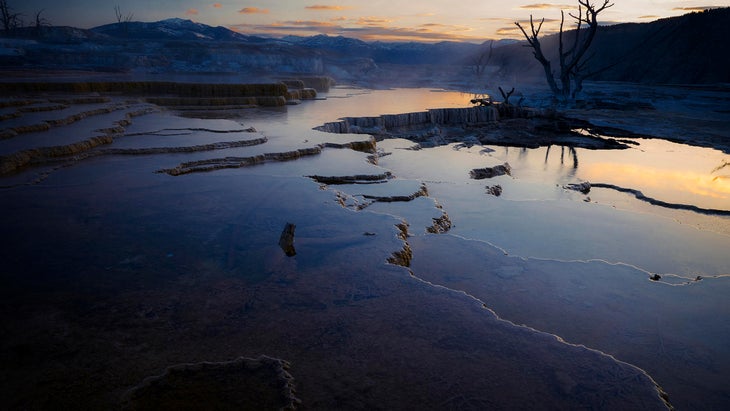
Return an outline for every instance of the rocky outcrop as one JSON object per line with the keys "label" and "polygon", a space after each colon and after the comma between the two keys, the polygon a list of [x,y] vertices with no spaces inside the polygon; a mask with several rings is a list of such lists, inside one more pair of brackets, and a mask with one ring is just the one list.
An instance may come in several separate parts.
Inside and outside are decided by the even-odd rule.
{"label": "rocky outcrop", "polygon": [[280,107],[286,105],[288,98],[288,96],[260,96],[238,97],[197,98],[193,97],[152,97],[144,99],[149,103],[165,107],[175,108],[179,110],[192,109],[199,110],[203,109],[226,110],[230,110],[246,108],[250,108],[258,106],[265,107]]}
{"label": "rocky outcrop", "polygon": [[487,186],[486,189],[486,193],[493,196],[497,197],[501,196],[503,190],[501,186],[502,185],[496,185],[492,186]]}
{"label": "rocky outcrop", "polygon": [[100,136],[91,138],[82,141],[67,145],[24,150],[6,156],[0,157],[0,175],[13,173],[29,165],[42,163],[54,159],[71,156],[88,151],[98,146],[106,144],[111,144],[114,139],[110,136]]}
{"label": "rocky outcrop", "polygon": [[440,205],[437,205],[437,208],[441,209],[442,213],[441,217],[433,218],[433,224],[425,229],[426,231],[433,234],[442,234],[448,232],[452,227],[452,223],[448,214],[444,211]]}
{"label": "rocky outcrop", "polygon": [[[188,106],[193,107],[204,106],[243,106],[247,105],[270,106],[284,106],[289,95],[287,87],[284,83],[254,84],[221,84],[130,81],[128,82],[24,82],[0,83],[0,93],[5,95],[30,94],[51,92],[58,93],[120,93],[132,95],[153,96],[158,97],[147,97],[147,101],[158,105],[175,107]],[[299,99],[316,97],[316,92],[312,89],[299,90]]]}
{"label": "rocky outcrop", "polygon": [[591,188],[591,183],[589,182],[583,182],[579,183],[573,183],[563,186],[564,189],[566,189],[580,192],[584,194],[588,194],[590,192]]}
{"label": "rocky outcrop", "polygon": [[265,137],[256,138],[256,139],[225,142],[219,142],[200,145],[189,146],[171,147],[137,148],[112,148],[97,150],[89,154],[90,156],[97,155],[142,155],[159,154],[182,153],[188,153],[206,151],[219,150],[252,146],[264,144],[269,140]]}
{"label": "rocky outcrop", "polygon": [[402,240],[404,244],[402,249],[394,252],[388,259],[387,261],[391,264],[397,265],[408,268],[409,267],[413,257],[413,253],[409,243],[408,242],[408,222],[403,221],[395,226],[399,229],[397,236]]}
{"label": "rocky outcrop", "polygon": [[[113,143],[114,136],[124,132],[124,126],[131,124],[132,118],[153,112],[152,108],[147,107],[142,109],[126,113],[125,118],[116,122],[116,126],[106,129],[96,130],[105,135],[92,137],[88,139],[62,146],[43,147],[24,150],[0,157],[0,175],[13,173],[29,165],[41,164],[60,159],[67,159],[71,157],[75,160],[88,157],[89,151],[99,146]],[[44,131],[49,130],[52,124],[57,126],[69,124],[92,115],[103,114],[126,107],[114,106],[113,110],[109,108],[88,111],[70,116],[64,119],[39,124],[38,128]],[[18,135],[15,132],[12,136]]]}
{"label": "rocky outcrop", "polygon": [[385,172],[381,174],[340,176],[331,176],[309,175],[307,177],[321,184],[332,185],[355,184],[372,184],[383,183],[393,177],[391,172]]}
{"label": "rocky outcrop", "polygon": [[296,251],[294,245],[294,237],[295,233],[296,225],[291,223],[286,223],[286,224],[280,236],[279,245],[288,257],[296,256]]}
{"label": "rocky outcrop", "polygon": [[317,98],[317,91],[312,88],[305,88],[301,89],[289,89],[287,96],[287,100],[312,100]]}
{"label": "rocky outcrop", "polygon": [[474,169],[470,170],[470,177],[477,180],[491,178],[504,175],[511,175],[511,168],[508,163],[504,163],[504,164],[493,167],[489,167]]}
{"label": "rocky outcrop", "polygon": [[357,151],[371,154],[375,154],[377,149],[377,144],[375,139],[371,137],[370,139],[362,141],[357,141],[345,143],[332,143],[330,142],[324,143],[324,147],[329,148],[348,148]]}
{"label": "rocky outcrop", "polygon": [[52,92],[79,93],[120,93],[136,95],[173,95],[181,97],[211,98],[218,97],[260,97],[264,96],[285,97],[287,92],[287,87],[282,83],[258,84],[222,84],[133,81],[121,82],[10,82],[0,83],[0,93],[7,95]]}
{"label": "rocky outcrop", "polygon": [[[69,125],[92,116],[107,114],[128,108],[130,107],[125,104],[116,104],[114,105],[85,111],[67,116],[63,118],[48,120],[35,124],[12,127],[0,131],[0,139],[6,139],[14,137],[20,134],[47,131],[52,127],[57,127]],[[127,121],[133,117],[146,114],[154,110],[150,108],[146,108],[136,112],[128,113],[125,119],[120,121]]]}
{"label": "rocky outcrop", "polygon": [[428,111],[370,117],[347,117],[337,122],[331,122],[315,128],[320,131],[343,134],[347,133],[362,134],[380,134],[412,127],[427,127],[437,125],[469,125],[482,124],[497,121],[499,117],[497,109],[490,107],[470,107],[468,108],[452,108],[432,109]]}
{"label": "rocky outcrop", "polygon": [[303,157],[321,154],[322,148],[320,145],[315,147],[307,148],[278,153],[269,153],[246,157],[229,157],[214,159],[209,159],[182,163],[176,167],[168,169],[161,169],[156,172],[160,173],[164,173],[175,176],[197,172],[205,172],[230,168],[239,168],[262,164],[269,162],[274,162],[294,160]]}
{"label": "rocky outcrop", "polygon": [[408,195],[381,196],[369,195],[363,195],[364,199],[372,200],[376,202],[407,202],[412,201],[419,197],[428,197],[428,192],[425,184],[422,184],[419,190],[415,192]]}

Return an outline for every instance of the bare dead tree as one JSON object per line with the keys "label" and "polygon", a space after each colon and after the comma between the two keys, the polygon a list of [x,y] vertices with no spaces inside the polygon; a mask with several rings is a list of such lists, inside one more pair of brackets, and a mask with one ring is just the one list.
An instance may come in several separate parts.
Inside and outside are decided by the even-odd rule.
{"label": "bare dead tree", "polygon": [[117,22],[118,23],[128,23],[132,21],[134,14],[130,12],[125,15],[122,11],[120,6],[115,4],[114,9]]}
{"label": "bare dead tree", "polygon": [[509,92],[505,92],[502,88],[501,86],[498,88],[504,100],[504,104],[506,105],[510,105],[509,100],[511,96],[515,91],[515,89],[513,86],[512,88]]}
{"label": "bare dead tree", "polygon": [[600,12],[614,5],[610,0],[603,0],[602,5],[598,6],[590,0],[579,0],[578,15],[568,13],[575,21],[576,26],[573,32],[574,37],[571,45],[566,48],[566,35],[564,31],[565,15],[561,10],[561,20],[559,32],[559,58],[560,70],[558,76],[559,84],[555,77],[551,62],[545,56],[539,38],[539,34],[545,19],[543,18],[536,27],[532,14],[530,18],[530,33],[528,33],[519,22],[514,22],[522,32],[528,42],[528,46],[533,49],[533,54],[543,67],[548,84],[556,98],[562,101],[574,99],[577,93],[582,90],[582,84],[585,79],[598,73],[591,73],[586,71],[586,64],[590,58],[586,58],[586,54],[595,36],[598,26],[597,17]]}
{"label": "bare dead tree", "polygon": [[39,10],[35,15],[35,22],[34,26],[35,36],[37,37],[41,37],[42,33],[43,27],[50,26],[50,22],[41,15],[45,11],[43,10]]}
{"label": "bare dead tree", "polygon": [[125,14],[122,11],[120,5],[114,5],[115,16],[118,24],[121,28],[125,36],[126,36],[129,30],[129,24],[132,20],[134,15],[132,12]]}
{"label": "bare dead tree", "polygon": [[2,27],[6,35],[10,35],[14,30],[23,25],[22,17],[22,13],[13,13],[13,11],[8,4],[6,0],[0,0],[0,19],[2,23]]}
{"label": "bare dead tree", "polygon": [[474,73],[477,77],[481,78],[485,72],[486,68],[491,60],[493,55],[493,48],[494,42],[492,39],[489,44],[489,50],[483,50],[478,54],[473,57],[471,62]]}

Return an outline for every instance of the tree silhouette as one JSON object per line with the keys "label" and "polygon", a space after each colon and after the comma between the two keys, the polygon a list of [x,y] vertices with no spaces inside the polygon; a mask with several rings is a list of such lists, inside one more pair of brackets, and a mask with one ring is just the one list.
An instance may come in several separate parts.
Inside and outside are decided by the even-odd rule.
{"label": "tree silhouette", "polygon": [[23,25],[21,17],[21,13],[13,13],[13,11],[8,4],[6,0],[0,0],[0,22],[2,23],[2,27],[6,35],[10,35],[14,30]]}
{"label": "tree silhouette", "polygon": [[118,24],[122,29],[124,36],[128,34],[129,27],[129,23],[132,21],[134,14],[130,12],[131,13],[124,14],[121,9],[120,5],[114,5],[115,16]]}
{"label": "tree silhouette", "polygon": [[522,32],[528,42],[528,46],[533,49],[533,55],[543,67],[548,84],[557,99],[564,102],[575,98],[577,93],[581,91],[583,80],[597,73],[586,72],[586,63],[591,59],[586,54],[595,36],[598,26],[597,17],[600,12],[614,5],[610,0],[604,0],[601,6],[594,5],[591,0],[579,0],[578,15],[568,13],[575,21],[576,28],[573,32],[572,44],[566,48],[565,44],[567,36],[564,32],[565,15],[561,9],[561,20],[559,34],[559,55],[560,71],[558,75],[559,84],[555,77],[551,61],[545,57],[539,38],[539,34],[545,19],[543,18],[536,27],[532,14],[530,18],[530,33],[528,33],[519,22],[514,22]]}
{"label": "tree silhouette", "polygon": [[471,59],[471,65],[475,75],[479,78],[481,78],[485,72],[486,68],[491,60],[493,55],[493,48],[494,42],[492,39],[489,43],[489,49],[483,49],[476,55]]}
{"label": "tree silhouette", "polygon": [[42,17],[42,13],[46,10],[39,10],[35,15],[35,22],[34,26],[35,36],[37,37],[41,37],[43,29],[43,27],[48,26],[50,26],[50,23],[46,18]]}

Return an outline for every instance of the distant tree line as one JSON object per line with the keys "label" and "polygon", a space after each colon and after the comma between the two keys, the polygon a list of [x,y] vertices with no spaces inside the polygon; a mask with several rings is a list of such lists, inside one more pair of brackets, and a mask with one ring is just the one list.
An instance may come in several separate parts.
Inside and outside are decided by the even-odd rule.
{"label": "distant tree line", "polygon": [[[37,11],[27,25],[23,18],[23,14],[15,11],[9,4],[7,0],[0,0],[0,24],[1,34],[8,37],[18,35],[21,28],[29,27],[32,28],[31,33],[36,37],[41,37],[43,33],[43,28],[51,26],[50,21],[43,16],[44,9]],[[133,20],[134,13],[124,13],[119,5],[115,5],[114,10],[116,21],[123,29],[125,33],[128,29],[129,23]]]}
{"label": "distant tree line", "polygon": [[[2,25],[2,33],[6,36],[10,36],[15,35],[20,28],[26,27],[22,13],[17,12],[9,5],[7,0],[0,0],[0,22]],[[41,10],[36,12],[33,19],[29,23],[28,27],[33,28],[33,33],[36,37],[40,37],[44,27],[50,26],[50,22],[43,16],[44,10]]]}

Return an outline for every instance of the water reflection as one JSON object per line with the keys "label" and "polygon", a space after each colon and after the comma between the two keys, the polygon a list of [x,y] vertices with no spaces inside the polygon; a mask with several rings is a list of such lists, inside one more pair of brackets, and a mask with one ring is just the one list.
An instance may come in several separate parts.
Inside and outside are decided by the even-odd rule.
{"label": "water reflection", "polygon": [[[568,155],[572,160],[572,168],[573,172],[568,174],[570,177],[574,176],[579,164],[578,157],[578,153],[574,147],[567,147]],[[545,151],[544,166],[543,170],[547,170],[547,165],[548,167],[550,153],[553,146],[549,145]],[[561,166],[565,164],[566,146],[560,146],[560,162]]]}

